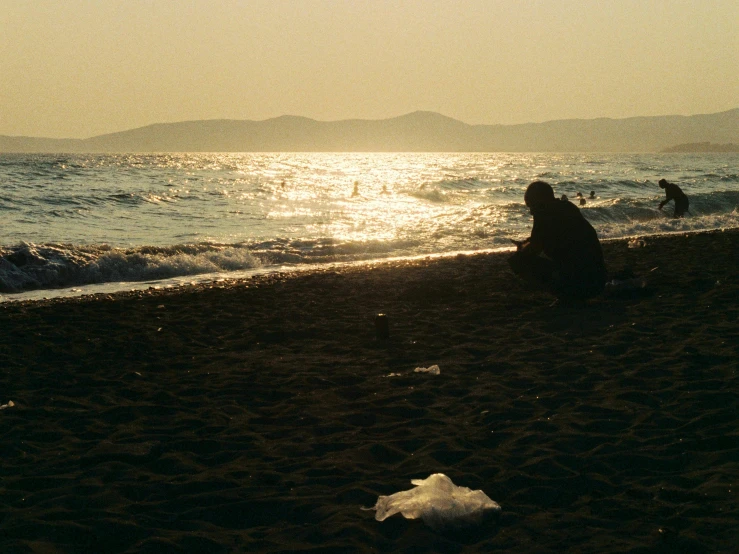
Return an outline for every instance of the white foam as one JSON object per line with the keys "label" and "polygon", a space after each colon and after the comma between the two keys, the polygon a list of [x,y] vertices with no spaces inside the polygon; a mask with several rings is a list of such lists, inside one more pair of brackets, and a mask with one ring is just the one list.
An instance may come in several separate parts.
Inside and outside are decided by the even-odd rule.
{"label": "white foam", "polygon": [[151,281],[176,277],[236,271],[260,267],[261,263],[245,248],[236,246],[200,245],[183,245],[164,248],[147,247],[129,250],[106,246],[38,245],[23,243],[11,251],[3,251],[4,257],[0,258],[0,292],[15,292],[37,288],[49,289],[102,283]]}

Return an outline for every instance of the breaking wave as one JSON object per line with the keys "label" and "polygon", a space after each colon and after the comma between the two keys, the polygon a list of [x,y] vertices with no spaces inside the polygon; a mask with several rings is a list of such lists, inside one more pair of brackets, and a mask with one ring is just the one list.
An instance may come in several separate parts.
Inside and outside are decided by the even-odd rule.
{"label": "breaking wave", "polygon": [[419,244],[413,240],[344,242],[333,239],[303,240],[291,239],[275,239],[267,241],[231,245],[207,243],[177,245],[168,247],[147,246],[128,249],[110,247],[106,245],[86,246],[66,244],[41,244],[23,243],[12,247],[0,248],[0,293],[14,293],[42,289],[55,289],[105,283],[141,283],[197,275],[230,273],[289,265],[295,266],[311,264],[354,261],[388,257],[392,255],[418,253]]}
{"label": "breaking wave", "polygon": [[69,287],[99,283],[157,280],[186,275],[242,270],[259,267],[260,263],[248,250],[242,248],[208,244],[182,245],[167,247],[143,247],[132,249],[113,248],[105,245],[95,246],[80,246],[61,244],[35,245],[27,242],[14,247],[0,249],[0,292],[21,292],[26,290]]}

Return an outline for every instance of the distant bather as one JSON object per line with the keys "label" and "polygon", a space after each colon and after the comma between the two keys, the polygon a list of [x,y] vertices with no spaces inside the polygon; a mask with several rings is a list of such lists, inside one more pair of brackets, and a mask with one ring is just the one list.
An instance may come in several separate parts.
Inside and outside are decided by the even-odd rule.
{"label": "distant bather", "polygon": [[673,200],[675,201],[674,218],[684,217],[685,212],[689,212],[689,202],[688,198],[678,186],[668,182],[662,178],[659,182],[659,187],[665,189],[666,197],[659,205],[658,207],[661,211],[665,204]]}

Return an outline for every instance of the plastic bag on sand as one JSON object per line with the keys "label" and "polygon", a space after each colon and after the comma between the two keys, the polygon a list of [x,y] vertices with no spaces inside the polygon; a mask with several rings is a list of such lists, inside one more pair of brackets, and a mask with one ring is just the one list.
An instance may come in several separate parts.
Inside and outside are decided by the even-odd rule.
{"label": "plastic bag on sand", "polygon": [[424,373],[428,373],[434,375],[439,375],[440,373],[440,369],[438,365],[433,365],[427,368],[421,367],[415,367],[414,372]]}
{"label": "plastic bag on sand", "polygon": [[408,519],[421,518],[426,524],[435,529],[466,526],[479,523],[485,514],[500,511],[500,506],[480,490],[473,491],[466,487],[456,486],[444,473],[431,474],[427,479],[415,479],[411,481],[415,488],[386,496],[380,496],[374,508],[376,520],[382,521],[398,512]]}

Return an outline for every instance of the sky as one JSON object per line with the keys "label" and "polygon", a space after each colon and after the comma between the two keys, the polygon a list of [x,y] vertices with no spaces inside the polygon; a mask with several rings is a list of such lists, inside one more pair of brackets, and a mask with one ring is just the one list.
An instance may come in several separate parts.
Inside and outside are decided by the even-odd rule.
{"label": "sky", "polygon": [[739,108],[739,0],[131,0],[3,0],[0,9],[0,135],[83,138],[157,123],[206,119],[262,119],[297,114],[319,120],[384,119],[420,110],[434,111],[470,124],[513,124],[575,118],[691,115]]}

